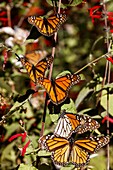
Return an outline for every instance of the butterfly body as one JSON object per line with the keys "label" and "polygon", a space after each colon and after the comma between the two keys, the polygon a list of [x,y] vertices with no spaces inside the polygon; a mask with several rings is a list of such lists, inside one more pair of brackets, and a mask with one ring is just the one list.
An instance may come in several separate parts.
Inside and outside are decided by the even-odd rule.
{"label": "butterfly body", "polygon": [[66,19],[66,15],[64,14],[57,14],[53,16],[50,16],[50,17],[46,19],[45,17],[43,18],[34,16],[28,17],[28,21],[29,23],[35,25],[33,26],[37,26],[36,27],[40,33],[46,36],[51,36],[56,32],[58,31],[60,26]]}
{"label": "butterfly body", "polygon": [[108,136],[92,137],[87,138],[83,139],[75,140],[72,138],[67,139],[62,137],[57,137],[53,135],[52,136],[48,135],[43,137],[39,140],[39,144],[40,142],[46,150],[52,153],[51,156],[52,159],[55,164],[63,166],[68,165],[66,164],[71,163],[75,165],[76,168],[81,167],[85,165],[89,162],[89,158],[90,154],[97,152],[98,150],[109,142],[109,138]]}
{"label": "butterfly body", "polygon": [[56,127],[54,131],[54,134],[58,137],[62,137],[69,138],[72,134],[73,133],[81,134],[88,131],[96,129],[100,127],[100,125],[97,121],[93,119],[89,116],[82,115],[76,114],[71,113],[63,111],[58,120],[57,126]]}
{"label": "butterfly body", "polygon": [[42,85],[46,90],[46,91],[48,94],[52,102],[57,105],[61,103],[67,98],[69,90],[73,85],[77,84],[80,80],[80,76],[75,74],[71,75],[73,74],[65,74],[67,75],[58,78],[54,80],[50,80],[44,77],[41,77],[38,79],[38,83]]}

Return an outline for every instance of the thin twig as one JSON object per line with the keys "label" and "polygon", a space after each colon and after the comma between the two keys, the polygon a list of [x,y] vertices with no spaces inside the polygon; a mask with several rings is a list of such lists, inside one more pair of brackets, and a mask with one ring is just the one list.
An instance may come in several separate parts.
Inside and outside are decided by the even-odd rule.
{"label": "thin twig", "polygon": [[[105,83],[106,77],[108,74],[107,83],[108,85],[110,81],[110,74],[111,62],[110,64],[107,60],[105,73],[104,80],[103,84],[104,82],[103,86]],[[109,30],[107,29],[108,27],[107,12],[105,1],[106,0],[103,0],[103,6],[105,17],[104,19],[105,25],[106,30]],[[107,146],[107,170],[109,170],[110,166],[110,161],[109,158],[110,160],[109,149],[109,143]],[[109,33],[110,32],[106,31],[106,36],[107,48],[107,52],[109,52],[109,45],[110,47],[109,40]],[[110,103],[109,98],[109,91],[108,89],[107,98],[107,108],[106,113],[107,111],[107,117],[109,117],[109,101]],[[109,120],[107,120],[107,135],[109,135]]]}
{"label": "thin twig", "polygon": [[107,57],[105,56],[109,53],[107,53],[103,55],[98,58],[97,58],[86,65],[80,69],[76,72],[73,74],[77,74],[84,70],[86,68],[94,63],[98,62],[99,60],[105,57]]}
{"label": "thin twig", "polygon": [[42,121],[42,125],[40,135],[40,137],[42,137],[44,133],[45,121],[46,117],[46,113],[47,101],[47,92],[46,94],[44,107],[44,111]]}
{"label": "thin twig", "polygon": [[27,135],[28,140],[29,138],[30,144],[32,147],[33,151],[32,151],[36,157],[36,154],[35,149],[33,143],[28,134],[24,126],[21,126],[22,129]]}
{"label": "thin twig", "polygon": [[[44,133],[45,121],[46,117],[46,113],[47,101],[47,93],[46,95],[44,107],[44,111],[42,121],[42,125],[40,135],[40,137],[42,137]],[[51,80],[53,67],[53,62],[50,67],[49,76],[48,75],[49,80]],[[54,59],[56,47],[52,47],[52,56]],[[57,35],[57,31],[54,35],[54,41],[56,45]],[[60,12],[61,0],[59,0],[58,11],[59,14]]]}
{"label": "thin twig", "polygon": [[7,114],[2,116],[2,120],[0,122],[0,126],[4,124],[9,117],[13,115],[13,113],[17,111],[23,106],[25,102],[23,102],[23,103],[16,107],[12,110],[12,107],[10,110]]}
{"label": "thin twig", "polygon": [[8,24],[9,27],[11,27],[11,8],[8,4],[6,7],[7,11]]}

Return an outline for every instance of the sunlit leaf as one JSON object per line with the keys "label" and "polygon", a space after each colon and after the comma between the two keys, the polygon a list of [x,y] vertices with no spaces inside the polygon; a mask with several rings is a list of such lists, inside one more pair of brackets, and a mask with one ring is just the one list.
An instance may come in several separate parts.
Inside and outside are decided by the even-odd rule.
{"label": "sunlit leaf", "polygon": [[61,167],[61,170],[73,170],[74,166],[75,165],[69,165],[65,167]]}
{"label": "sunlit leaf", "polygon": [[50,156],[51,154],[51,153],[44,150],[41,150],[38,152],[38,156]]}
{"label": "sunlit leaf", "polygon": [[[101,102],[100,102],[104,109],[107,110],[107,102],[109,102],[109,109],[108,111],[112,117],[113,115],[113,94],[109,94],[108,93],[109,97],[107,96],[107,91],[105,90],[103,90],[101,100]],[[108,99],[109,98],[109,101]]]}
{"label": "sunlit leaf", "polygon": [[66,110],[66,112],[70,112],[75,113],[77,112],[76,109],[75,105],[72,99],[70,99],[70,103],[69,104],[65,104],[61,107],[61,111]]}
{"label": "sunlit leaf", "polygon": [[59,115],[57,114],[50,114],[51,121],[54,122],[58,120]]}
{"label": "sunlit leaf", "polygon": [[12,124],[8,126],[6,125],[5,127],[7,131],[6,132],[4,140],[5,138],[5,140],[9,138],[20,126],[19,123],[15,122],[12,123]]}
{"label": "sunlit leaf", "polygon": [[20,164],[19,169],[17,170],[26,170],[24,169],[28,170],[26,169],[31,170],[38,170],[38,169],[31,165]]}
{"label": "sunlit leaf", "polygon": [[85,87],[80,91],[79,95],[78,95],[76,100],[75,103],[76,109],[86,97],[87,95],[93,91],[93,89],[88,88],[90,87]]}
{"label": "sunlit leaf", "polygon": [[[76,6],[80,4],[83,0],[62,0],[61,2],[61,6],[59,7],[64,8],[66,8],[68,6]],[[51,0],[46,0],[48,4],[49,3],[52,7],[53,5],[53,4]],[[58,5],[59,1],[57,0],[53,0],[53,2],[56,1],[58,7]]]}
{"label": "sunlit leaf", "polygon": [[10,142],[12,143],[8,143],[10,144],[8,145],[3,149],[2,147],[1,161],[5,160],[6,159],[13,162],[13,161],[16,157],[15,150],[14,152],[13,148],[15,144],[14,142]]}

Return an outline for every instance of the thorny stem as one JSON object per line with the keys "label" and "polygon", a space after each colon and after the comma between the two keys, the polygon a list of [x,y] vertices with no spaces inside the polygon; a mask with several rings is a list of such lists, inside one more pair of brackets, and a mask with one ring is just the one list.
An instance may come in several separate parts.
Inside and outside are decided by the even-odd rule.
{"label": "thorny stem", "polygon": [[[47,100],[47,93],[46,95],[44,107],[44,111],[42,121],[42,125],[40,135],[40,137],[42,137],[44,132],[45,122],[46,114]],[[53,67],[53,62],[50,67],[49,76],[48,75],[49,80],[51,80]],[[52,56],[54,59],[56,47],[53,47],[52,50]],[[59,0],[58,11],[59,14],[60,12],[61,0]],[[57,36],[57,31],[54,35],[54,40],[56,44]]]}

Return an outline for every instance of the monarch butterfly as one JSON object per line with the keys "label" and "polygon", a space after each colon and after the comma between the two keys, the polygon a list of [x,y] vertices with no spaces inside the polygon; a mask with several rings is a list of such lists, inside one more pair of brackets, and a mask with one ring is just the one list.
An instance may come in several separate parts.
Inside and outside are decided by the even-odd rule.
{"label": "monarch butterfly", "polygon": [[74,75],[67,73],[69,74],[67,74],[64,76],[58,78],[53,81],[54,80],[50,80],[44,77],[39,77],[38,82],[40,84],[46,89],[46,91],[48,94],[52,102],[57,105],[61,103],[67,98],[68,94],[68,92],[71,87],[72,86],[76,84],[80,81],[80,76],[75,74],[72,74]]}
{"label": "monarch butterfly", "polygon": [[25,56],[26,60],[35,66],[37,63],[38,62],[43,59],[47,56],[47,52],[43,50],[44,51],[39,50],[37,51],[33,51],[29,53],[28,52]]}
{"label": "monarch butterfly", "polygon": [[51,158],[54,163],[54,164],[64,166],[68,164],[69,163],[71,163],[75,165],[76,168],[81,167],[85,165],[89,162],[90,159],[89,158],[90,154],[97,152],[100,148],[107,144],[110,140],[109,136],[91,137],[83,139],[75,140],[72,138],[68,139],[61,137],[57,137],[53,135],[52,136],[48,135],[49,136],[43,136],[43,137],[39,139],[39,142],[43,148],[50,152],[52,152],[51,157]]}
{"label": "monarch butterfly", "polygon": [[27,58],[25,57],[20,58],[17,54],[16,55],[26,69],[28,73],[31,80],[35,83],[36,83],[38,78],[41,77],[43,77],[45,72],[48,67],[50,67],[50,66],[53,61],[53,57],[51,56],[45,58],[40,61],[36,64],[35,65],[35,66],[29,62]]}
{"label": "monarch butterfly", "polygon": [[96,129],[100,127],[100,125],[97,121],[93,119],[89,116],[74,114],[67,112],[65,112],[65,109],[60,116],[56,127],[54,131],[54,135],[56,135],[58,137],[62,137],[69,138],[72,134],[73,133],[81,134],[87,131]]}
{"label": "monarch butterfly", "polygon": [[33,26],[37,26],[36,27],[40,33],[46,36],[52,36],[53,34],[59,30],[60,26],[63,22],[65,22],[66,19],[66,15],[64,14],[55,14],[57,15],[50,16],[50,17],[46,19],[44,16],[44,18],[33,16],[28,17],[28,21],[29,23],[35,25]]}

